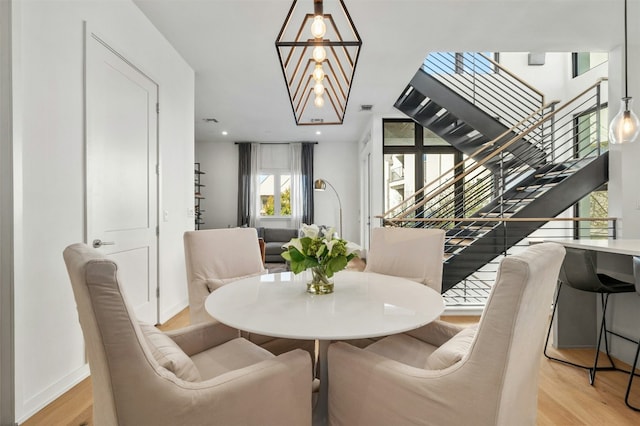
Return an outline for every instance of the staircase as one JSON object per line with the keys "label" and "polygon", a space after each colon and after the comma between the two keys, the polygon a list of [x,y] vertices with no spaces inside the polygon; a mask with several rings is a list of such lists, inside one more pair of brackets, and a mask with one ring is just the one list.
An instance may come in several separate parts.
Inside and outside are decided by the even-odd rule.
{"label": "staircase", "polygon": [[[500,255],[608,181],[608,154],[600,120],[600,81],[563,105],[543,105],[544,98],[528,86],[510,92],[505,89],[493,91],[504,95],[530,91],[526,97],[536,97],[537,101],[509,100],[508,114],[496,106],[503,100],[485,100],[482,93],[489,93],[489,89],[480,86],[489,84],[490,76],[453,76],[433,73],[433,64],[425,65],[414,77],[396,103],[396,107],[422,125],[428,128],[466,154],[467,158],[384,214],[383,221],[393,226],[436,227],[447,229],[443,278],[443,292],[448,290]],[[467,90],[470,79],[481,94],[470,95]],[[482,63],[495,66],[490,59],[482,56]]]}

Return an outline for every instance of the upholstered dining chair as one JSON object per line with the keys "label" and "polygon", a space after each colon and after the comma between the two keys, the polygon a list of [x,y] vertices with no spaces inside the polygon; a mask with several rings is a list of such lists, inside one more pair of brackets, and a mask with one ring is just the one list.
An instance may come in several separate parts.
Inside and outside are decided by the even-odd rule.
{"label": "upholstered dining chair", "polygon": [[95,425],[196,425],[225,424],[260,425],[311,424],[311,366],[308,354],[300,350],[276,356],[238,336],[238,331],[216,322],[202,323],[164,334],[151,324],[138,323],[124,293],[117,262],[84,244],[75,244],[65,248],[63,256],[69,273],[88,356],[93,388],[93,416]]}
{"label": "upholstered dining chair", "polygon": [[536,425],[538,374],[550,305],[565,250],[560,244],[542,243],[529,247],[523,253],[506,257],[500,264],[496,280],[478,326],[466,328],[438,321],[411,332],[387,337],[362,350],[342,341],[329,346],[329,419],[332,426],[385,425]]}
{"label": "upholstered dining chair", "polygon": [[401,277],[422,283],[441,293],[442,283],[445,231],[441,229],[411,228],[397,227],[382,227],[372,229],[369,250],[367,254],[366,272],[372,272]]}
{"label": "upholstered dining chair", "polygon": [[[206,230],[188,231],[184,233],[184,245],[188,286],[189,307],[191,323],[209,322],[214,320],[206,311],[204,305],[207,296],[219,287],[240,279],[268,273],[264,267],[258,239],[257,229],[253,228],[223,228]],[[314,341],[307,341],[275,338],[242,331],[242,336],[275,354],[284,353],[296,348],[303,348],[313,355],[314,351]]]}

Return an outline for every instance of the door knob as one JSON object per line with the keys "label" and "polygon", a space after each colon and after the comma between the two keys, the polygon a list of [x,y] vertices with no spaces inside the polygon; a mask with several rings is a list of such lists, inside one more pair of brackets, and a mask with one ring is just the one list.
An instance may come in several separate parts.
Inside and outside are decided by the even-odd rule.
{"label": "door knob", "polygon": [[99,248],[104,245],[113,245],[116,243],[114,242],[103,242],[102,240],[98,239],[94,239],[92,243],[93,247],[95,248]]}

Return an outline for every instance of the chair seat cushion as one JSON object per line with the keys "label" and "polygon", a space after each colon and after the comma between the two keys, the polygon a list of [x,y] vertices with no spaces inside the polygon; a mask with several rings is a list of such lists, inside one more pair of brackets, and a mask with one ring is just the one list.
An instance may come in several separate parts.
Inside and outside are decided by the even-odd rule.
{"label": "chair seat cushion", "polygon": [[462,330],[434,351],[427,359],[425,364],[425,368],[435,370],[445,369],[461,360],[469,351],[477,330],[477,326],[472,326]]}
{"label": "chair seat cushion", "polygon": [[178,377],[186,381],[196,382],[201,380],[201,375],[193,362],[172,339],[160,330],[150,324],[140,322],[140,327],[145,337],[153,356],[160,365],[173,373]]}
{"label": "chair seat cushion", "polygon": [[203,380],[207,380],[233,370],[239,369],[276,357],[268,351],[254,344],[243,338],[237,338],[192,356],[191,359],[197,368]]}
{"label": "chair seat cushion", "polygon": [[386,337],[366,347],[365,350],[369,351],[404,364],[419,368],[424,368],[428,358],[437,348],[437,347],[405,334],[398,334]]}

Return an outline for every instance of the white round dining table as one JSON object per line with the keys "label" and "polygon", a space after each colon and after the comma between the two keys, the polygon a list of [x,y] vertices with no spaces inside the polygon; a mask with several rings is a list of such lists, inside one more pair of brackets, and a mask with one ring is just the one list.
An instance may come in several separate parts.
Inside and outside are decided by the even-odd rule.
{"label": "white round dining table", "polygon": [[331,341],[367,338],[390,335],[414,329],[427,324],[438,318],[445,308],[441,294],[426,286],[404,278],[373,273],[344,270],[334,275],[334,292],[326,295],[315,295],[306,292],[306,284],[310,277],[310,272],[306,271],[297,275],[289,272],[262,275],[241,279],[225,285],[210,294],[205,303],[206,312],[222,323],[241,330],[281,338],[318,340],[317,358],[320,365],[320,386],[318,400],[314,409],[314,424],[325,424],[327,417],[328,379],[327,350]]}

